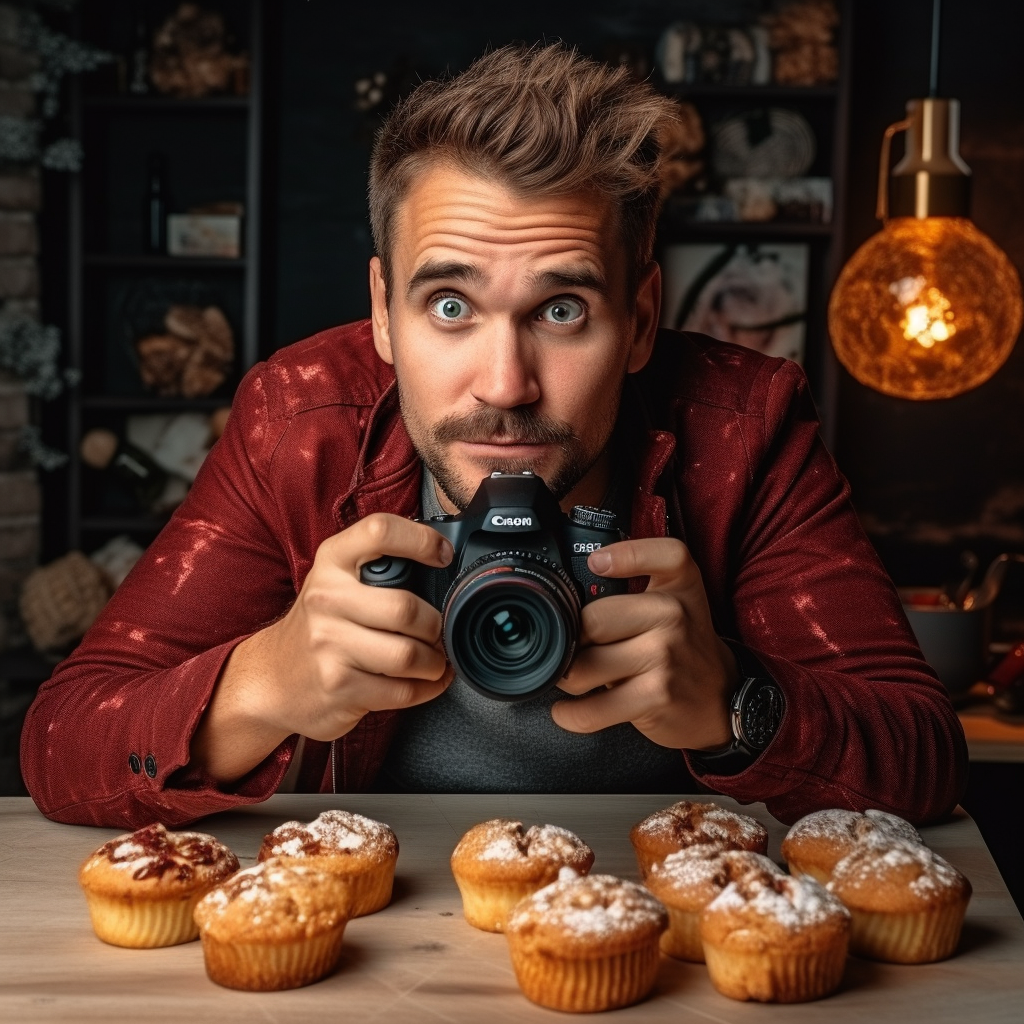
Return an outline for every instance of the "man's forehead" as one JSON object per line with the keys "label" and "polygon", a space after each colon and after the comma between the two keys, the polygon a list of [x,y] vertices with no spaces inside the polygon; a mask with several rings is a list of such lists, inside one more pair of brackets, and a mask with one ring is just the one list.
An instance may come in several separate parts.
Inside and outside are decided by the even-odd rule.
{"label": "man's forehead", "polygon": [[614,249],[618,250],[618,237],[607,199],[589,192],[537,197],[518,194],[501,184],[458,168],[439,164],[418,177],[397,209],[395,253],[410,278],[426,266],[436,269],[446,264],[464,279],[485,271],[488,262],[504,253],[589,269],[590,273],[603,274]]}

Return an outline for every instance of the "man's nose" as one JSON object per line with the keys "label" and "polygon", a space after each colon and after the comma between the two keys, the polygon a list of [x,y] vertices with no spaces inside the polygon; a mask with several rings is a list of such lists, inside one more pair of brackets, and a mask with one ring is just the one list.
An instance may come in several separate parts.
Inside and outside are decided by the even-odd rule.
{"label": "man's nose", "polygon": [[534,404],[541,394],[533,347],[514,324],[504,323],[492,327],[485,337],[480,338],[472,394],[479,402],[498,408],[511,408]]}

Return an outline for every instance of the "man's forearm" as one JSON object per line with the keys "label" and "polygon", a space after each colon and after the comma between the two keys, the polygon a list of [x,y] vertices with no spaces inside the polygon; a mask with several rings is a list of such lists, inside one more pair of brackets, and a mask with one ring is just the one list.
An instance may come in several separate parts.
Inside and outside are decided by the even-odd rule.
{"label": "man's forearm", "polygon": [[191,743],[191,765],[204,771],[219,784],[229,784],[241,778],[264,760],[290,734],[258,715],[258,695],[269,683],[270,661],[268,647],[273,642],[268,630],[262,630],[238,644],[228,658]]}

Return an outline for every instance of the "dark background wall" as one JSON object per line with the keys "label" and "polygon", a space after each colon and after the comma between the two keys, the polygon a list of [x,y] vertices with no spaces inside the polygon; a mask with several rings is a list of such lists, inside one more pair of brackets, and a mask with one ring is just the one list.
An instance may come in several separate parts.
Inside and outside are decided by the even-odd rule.
{"label": "dark background wall", "polygon": [[271,51],[278,47],[279,92],[277,153],[276,311],[270,332],[275,344],[287,343],[328,325],[367,315],[366,264],[372,250],[365,214],[366,171],[375,119],[353,109],[355,81],[379,70],[410,69],[410,79],[461,70],[485,50],[511,41],[562,40],[598,58],[609,44],[627,39],[652,56],[658,34],[672,21],[685,16],[699,21],[754,20],[765,5],[756,0],[695,0],[675,4],[659,0],[595,0],[584,7],[571,0],[523,0],[517,3],[483,5],[462,0],[445,4],[395,3],[355,7],[330,0],[309,0],[303,3],[269,4],[273,24],[268,33]]}
{"label": "dark background wall", "polygon": [[[931,403],[892,399],[863,387],[844,374],[840,378],[836,456],[853,486],[858,510],[891,572],[902,583],[938,583],[952,568],[961,549],[971,547],[986,561],[1000,551],[1024,549],[1024,345],[1018,344],[1007,363],[990,381],[966,395]],[[973,171],[972,215],[976,225],[1002,247],[1019,271],[1024,267],[1024,64],[1018,52],[1024,33],[1024,5],[1008,0],[944,0],[939,93],[960,99],[962,106],[962,155]],[[851,251],[879,228],[874,218],[875,178],[881,136],[886,125],[902,118],[906,99],[927,94],[930,0],[857,0],[855,25],[851,112],[847,240]]]}
{"label": "dark background wall", "polygon": [[[757,1],[730,3],[594,2],[583,17],[579,5],[555,0],[489,6],[458,2],[443,8],[408,3],[355,9],[329,0],[271,5],[269,40],[279,100],[269,110],[276,134],[270,175],[273,183],[272,300],[265,333],[270,348],[287,343],[329,325],[367,315],[366,262],[372,251],[365,213],[366,167],[375,119],[354,109],[354,81],[376,71],[406,67],[423,77],[461,68],[489,46],[515,39],[562,39],[600,57],[611,40],[627,39],[651,53],[659,31],[673,18],[721,19],[759,10]],[[967,396],[931,403],[900,401],[869,391],[840,371],[835,454],[853,484],[856,504],[888,567],[900,583],[937,583],[955,566],[961,547],[973,547],[984,561],[1005,548],[1024,548],[1024,346],[1019,346],[995,378]],[[1024,37],[1024,6],[1012,0],[944,0],[940,92],[962,100],[962,151],[974,172],[973,218],[1020,266],[1024,267],[1024,65],[1019,56],[1019,40]],[[847,236],[849,253],[880,227],[874,218],[876,168],[882,132],[887,124],[902,118],[906,99],[926,94],[929,72],[931,0],[855,0],[848,169]],[[809,338],[809,345],[825,345],[825,338]]]}

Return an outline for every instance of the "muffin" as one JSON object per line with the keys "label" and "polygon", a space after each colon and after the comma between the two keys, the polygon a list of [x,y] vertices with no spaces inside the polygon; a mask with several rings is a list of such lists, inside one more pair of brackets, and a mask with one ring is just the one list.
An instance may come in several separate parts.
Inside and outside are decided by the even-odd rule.
{"label": "muffin", "polygon": [[626,1006],[645,997],[654,985],[659,963],[658,938],[667,926],[667,911],[651,893],[639,885],[607,875],[578,876],[571,868],[562,868],[558,880],[520,901],[509,914],[505,929],[516,979],[527,998],[542,1006],[563,1011],[592,1012]]}
{"label": "muffin", "polygon": [[395,866],[399,851],[398,841],[393,831],[388,825],[352,812],[340,810],[326,810],[313,821],[304,825],[297,821],[289,821],[265,836],[257,858],[260,863],[273,857],[292,864],[304,863],[310,858],[316,858],[316,867],[341,875],[348,881],[351,897],[351,918],[373,913],[388,905],[392,894]]}
{"label": "muffin", "polygon": [[593,865],[594,853],[580,838],[568,830],[552,825],[532,826],[524,832],[522,822],[509,819],[494,819],[474,826],[462,837],[451,856],[451,869],[462,895],[464,915],[468,923],[485,931],[502,932],[508,912],[519,900],[556,880],[562,867],[571,867],[576,873],[585,875]]}
{"label": "muffin", "polygon": [[212,981],[229,988],[257,991],[289,989],[309,984],[333,971],[341,954],[344,929],[350,915],[349,888],[346,878],[316,866],[318,860],[295,864],[271,859],[236,873],[204,896],[195,908],[207,973]]}
{"label": "muffin", "polygon": [[808,875],[823,884],[827,883],[836,864],[849,853],[864,839],[901,840],[922,843],[921,837],[909,822],[902,818],[879,810],[870,809],[862,813],[838,808],[814,812],[802,818],[794,824],[783,841],[781,849],[791,873]]}
{"label": "muffin", "polygon": [[663,860],[670,854],[694,845],[715,844],[724,849],[743,849],[762,854],[767,853],[768,831],[754,818],[725,809],[713,803],[680,801],[647,817],[632,828],[629,837],[636,853],[642,881],[646,879],[652,865]]}
{"label": "muffin", "polygon": [[110,944],[133,948],[150,948],[173,945],[194,940],[199,932],[193,920],[193,909],[200,898],[216,884],[238,870],[239,863],[233,852],[211,836],[195,832],[169,832],[162,824],[156,823],[129,834],[122,835],[104,844],[82,864],[77,877],[85,893],[94,930],[100,939]]}
{"label": "muffin", "polygon": [[700,931],[709,975],[717,991],[733,999],[788,1003],[817,999],[833,991],[841,982],[849,942],[851,915],[841,902],[813,879],[792,877],[773,870],[751,870],[734,879],[701,913]]}
{"label": "muffin", "polygon": [[723,850],[716,844],[699,844],[674,853],[652,866],[645,883],[648,889],[666,906],[669,916],[669,929],[661,935],[660,949],[674,958],[703,963],[705,959],[700,933],[700,917],[702,909],[719,895],[731,881],[752,870],[782,873],[780,869],[765,856],[745,850]]}
{"label": "muffin", "polygon": [[968,879],[941,857],[921,844],[895,840],[886,845],[875,843],[862,843],[835,866],[828,889],[848,907],[852,915],[851,951],[858,955],[893,963],[925,963],[947,958],[955,951],[972,888]]}

